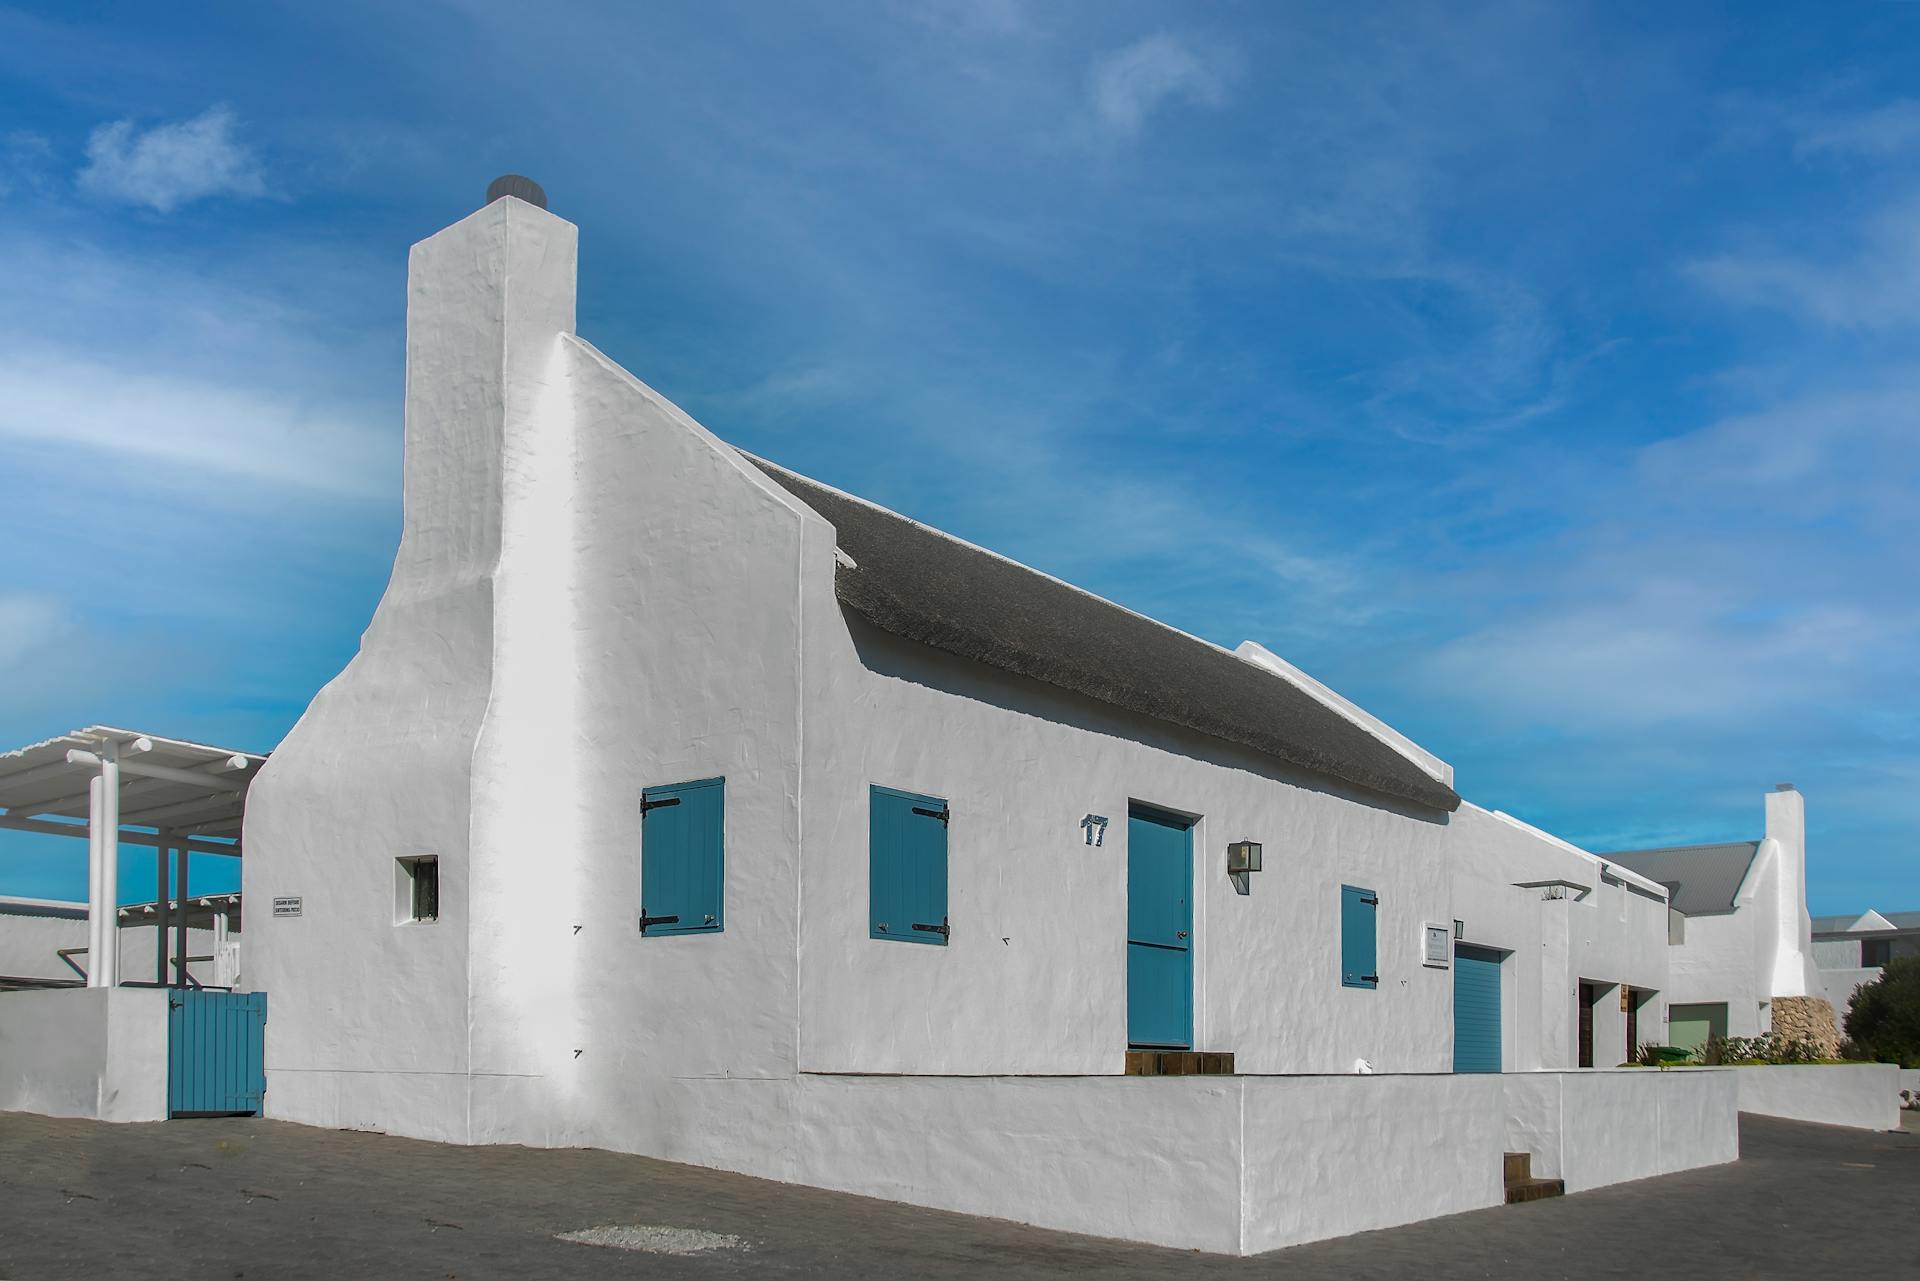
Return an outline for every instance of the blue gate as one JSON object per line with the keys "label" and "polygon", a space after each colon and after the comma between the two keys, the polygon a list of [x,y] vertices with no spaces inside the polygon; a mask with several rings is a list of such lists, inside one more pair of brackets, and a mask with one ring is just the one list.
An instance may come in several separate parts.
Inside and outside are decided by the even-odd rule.
{"label": "blue gate", "polygon": [[266,1085],[264,1070],[264,1027],[266,1019],[266,994],[188,989],[169,990],[169,1024],[168,1111],[170,1116],[260,1114]]}

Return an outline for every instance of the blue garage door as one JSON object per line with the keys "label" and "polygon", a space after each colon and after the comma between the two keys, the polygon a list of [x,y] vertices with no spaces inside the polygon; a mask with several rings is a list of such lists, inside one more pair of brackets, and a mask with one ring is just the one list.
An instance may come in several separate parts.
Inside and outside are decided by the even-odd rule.
{"label": "blue garage door", "polygon": [[1458,1073],[1498,1073],[1502,1068],[1501,993],[1500,953],[1462,944],[1456,946],[1454,958],[1454,1071]]}

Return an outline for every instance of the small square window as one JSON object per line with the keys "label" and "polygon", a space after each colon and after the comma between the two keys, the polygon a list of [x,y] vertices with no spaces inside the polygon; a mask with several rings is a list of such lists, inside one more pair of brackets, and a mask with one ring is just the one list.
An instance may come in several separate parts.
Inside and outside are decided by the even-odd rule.
{"label": "small square window", "polygon": [[1884,968],[1889,964],[1892,957],[1892,939],[1871,939],[1861,941],[1862,958],[1861,962],[1862,968]]}
{"label": "small square window", "polygon": [[415,856],[396,859],[396,924],[437,921],[439,912],[439,885],[437,856]]}

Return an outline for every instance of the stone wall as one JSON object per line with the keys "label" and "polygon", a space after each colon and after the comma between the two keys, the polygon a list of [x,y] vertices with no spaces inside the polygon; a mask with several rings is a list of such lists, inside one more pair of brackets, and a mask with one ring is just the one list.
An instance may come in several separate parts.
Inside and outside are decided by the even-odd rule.
{"label": "stone wall", "polygon": [[1771,1003],[1772,1032],[1776,1042],[1805,1041],[1815,1045],[1819,1058],[1830,1059],[1839,1057],[1840,1034],[1831,1003],[1823,997],[1774,997]]}

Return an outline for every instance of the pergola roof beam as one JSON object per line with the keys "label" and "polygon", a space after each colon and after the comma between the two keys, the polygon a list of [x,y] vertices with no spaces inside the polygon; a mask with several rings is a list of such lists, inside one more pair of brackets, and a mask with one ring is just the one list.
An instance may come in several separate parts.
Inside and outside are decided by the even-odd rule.
{"label": "pergola roof beam", "polygon": [[[170,836],[164,838],[156,834],[133,831],[122,828],[119,833],[120,843],[155,848],[185,844],[194,852],[238,857],[243,851],[239,842],[223,843],[192,837]],[[0,813],[0,828],[4,828],[83,839],[88,835],[86,825],[23,817]]]}
{"label": "pergola roof beam", "polygon": [[202,823],[237,817],[241,808],[229,798],[193,798],[150,807],[122,807],[122,823],[143,826],[171,826],[183,829],[191,829]]}
{"label": "pergola roof beam", "polygon": [[[221,776],[224,772],[244,767],[246,759],[237,754],[216,763],[215,773],[204,769],[183,769],[134,761],[120,762],[120,768],[125,773],[148,778],[161,779],[244,794],[248,786],[247,782]],[[96,754],[78,749],[68,749],[67,760],[72,764],[97,767],[102,761]]]}

